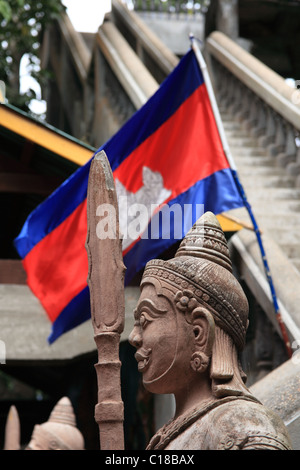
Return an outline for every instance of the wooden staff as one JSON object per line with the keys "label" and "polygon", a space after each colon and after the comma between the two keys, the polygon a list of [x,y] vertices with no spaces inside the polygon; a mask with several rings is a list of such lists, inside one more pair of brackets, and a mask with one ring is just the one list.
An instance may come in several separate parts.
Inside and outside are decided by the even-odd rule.
{"label": "wooden staff", "polygon": [[87,212],[88,228],[86,244],[89,264],[88,283],[90,294],[92,323],[94,330],[94,337],[98,351],[98,362],[95,366],[97,375],[98,389],[98,402],[95,407],[95,419],[99,426],[100,450],[124,450],[124,433],[123,429],[124,409],[121,393],[119,349],[120,336],[124,328],[125,307],[124,292],[124,282],[125,268],[122,255],[122,242],[119,231],[118,205],[116,191],[112,173],[105,151],[99,151],[92,160],[89,176],[87,202]]}

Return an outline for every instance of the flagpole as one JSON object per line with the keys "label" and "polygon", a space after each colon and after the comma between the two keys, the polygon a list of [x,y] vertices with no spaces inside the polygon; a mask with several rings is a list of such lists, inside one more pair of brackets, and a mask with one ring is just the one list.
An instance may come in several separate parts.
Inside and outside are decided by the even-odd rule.
{"label": "flagpole", "polygon": [[247,199],[245,191],[238,176],[236,166],[228,144],[219,110],[211,82],[206,63],[196,41],[195,37],[191,34],[190,35],[191,45],[196,57],[198,64],[203,76],[204,81],[208,94],[210,102],[216,122],[222,144],[224,152],[230,165],[235,183],[250,217],[254,228],[260,250],[265,272],[270,288],[271,294],[276,316],[286,348],[287,353],[289,357],[293,356],[288,335],[282,317],[279,307],[275,290],[270,270],[263,245],[260,232],[250,204]]}

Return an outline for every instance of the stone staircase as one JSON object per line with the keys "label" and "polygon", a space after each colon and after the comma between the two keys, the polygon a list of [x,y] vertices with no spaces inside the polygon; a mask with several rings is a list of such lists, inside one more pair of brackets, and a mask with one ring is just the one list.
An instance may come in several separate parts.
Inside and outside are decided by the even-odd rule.
{"label": "stone staircase", "polygon": [[[244,353],[244,364],[250,364],[248,372],[248,384],[256,397],[279,414],[288,428],[294,449],[300,449],[299,433],[300,425],[299,400],[299,365],[299,352],[296,357],[295,339],[298,346],[299,336],[300,246],[300,190],[297,180],[298,174],[290,175],[286,167],[279,166],[278,160],[264,143],[264,139],[253,136],[253,129],[244,121],[237,120],[228,109],[221,104],[219,108],[227,140],[242,184],[262,234],[268,260],[278,296],[284,302],[279,306],[287,309],[286,324],[292,338],[291,343],[294,352],[292,358],[285,360],[282,345],[272,333],[265,321],[265,316],[257,312],[255,342],[248,343]],[[238,247],[256,245],[255,237],[250,238],[248,234],[240,234],[238,239],[243,242]],[[230,212],[245,222],[250,221],[247,211],[242,208]],[[274,327],[275,317],[270,308],[267,314]],[[263,278],[258,275],[252,286],[259,284]],[[250,258],[245,257],[244,264],[251,263]],[[251,363],[253,357],[257,358],[255,364]],[[255,269],[250,277],[256,277]],[[241,268],[245,274],[247,268]],[[291,318],[293,324],[288,324]]]}
{"label": "stone staircase", "polygon": [[[229,111],[220,105],[220,111],[227,140],[241,181],[261,232],[268,234],[279,246],[296,269],[300,271],[300,189],[295,186],[296,180],[294,176],[288,174],[285,168],[279,167],[276,159],[269,152],[267,147],[260,143],[261,139],[252,135],[251,129],[247,129],[244,123],[237,121]],[[251,222],[246,209],[231,211],[237,217],[246,222]]]}

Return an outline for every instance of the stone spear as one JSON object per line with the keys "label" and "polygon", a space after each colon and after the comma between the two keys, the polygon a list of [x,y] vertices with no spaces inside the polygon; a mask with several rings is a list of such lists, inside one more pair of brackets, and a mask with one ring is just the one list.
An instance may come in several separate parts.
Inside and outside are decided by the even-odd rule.
{"label": "stone spear", "polygon": [[94,337],[98,351],[98,362],[95,366],[97,375],[98,389],[98,402],[95,407],[95,419],[99,426],[100,450],[124,450],[124,433],[123,429],[124,409],[121,392],[119,349],[120,336],[124,328],[125,309],[124,290],[124,283],[125,267],[123,263],[122,248],[122,241],[119,230],[118,204],[116,191],[112,172],[105,152],[102,150],[95,155],[92,161],[89,176],[87,202],[87,215],[88,227],[86,245],[89,265],[88,284],[90,292],[91,310],[91,315],[94,332]]}
{"label": "stone spear", "polygon": [[4,450],[20,450],[21,445],[20,444],[20,422],[18,413],[16,408],[13,404],[9,410],[6,423],[5,430]]}

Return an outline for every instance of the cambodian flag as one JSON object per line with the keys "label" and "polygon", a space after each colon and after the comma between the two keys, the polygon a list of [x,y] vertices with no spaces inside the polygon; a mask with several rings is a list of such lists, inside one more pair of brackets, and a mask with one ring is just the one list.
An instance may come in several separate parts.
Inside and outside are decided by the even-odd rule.
{"label": "cambodian flag", "polygon": [[[113,172],[119,199],[120,225],[124,235],[123,255],[126,268],[126,285],[142,269],[148,260],[158,256],[186,233],[201,213],[194,209],[201,207],[216,214],[244,205],[234,181],[232,171],[224,153],[201,71],[192,48],[181,60],[178,65],[162,84],[157,91],[101,149],[105,150]],[[53,342],[62,334],[90,318],[89,294],[87,284],[88,264],[85,246],[87,229],[86,210],[87,185],[90,165],[90,161],[68,178],[63,184],[30,214],[15,242],[28,277],[28,285],[39,299],[53,324],[49,342]],[[160,224],[157,219],[173,208],[175,223]],[[149,215],[141,214],[140,207]]]}

